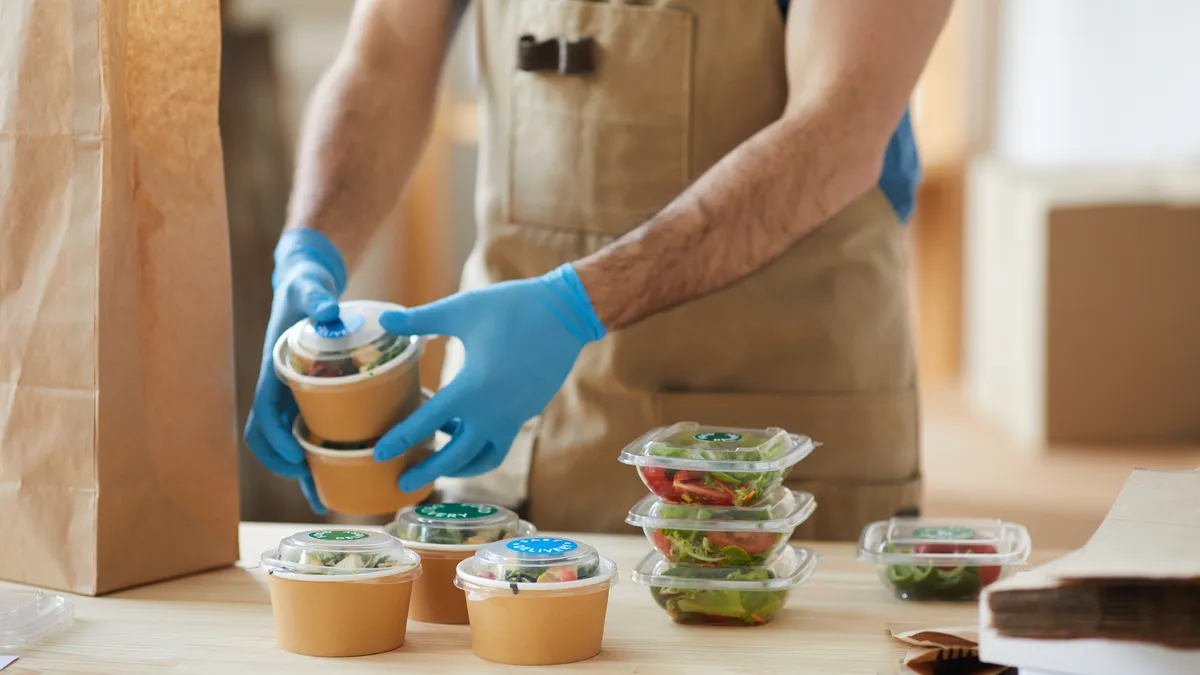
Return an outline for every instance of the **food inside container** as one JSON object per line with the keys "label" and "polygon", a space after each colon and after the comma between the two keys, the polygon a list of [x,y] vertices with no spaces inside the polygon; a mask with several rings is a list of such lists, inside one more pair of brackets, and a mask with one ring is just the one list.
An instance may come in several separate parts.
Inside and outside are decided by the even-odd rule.
{"label": "food inside container", "polygon": [[758,626],[771,622],[785,604],[792,589],[805,582],[815,569],[817,556],[805,548],[787,548],[773,562],[765,566],[735,566],[729,567],[672,563],[657,552],[649,554],[634,570],[632,578],[635,583],[648,586],[655,600],[676,623],[730,626]]}
{"label": "food inside container", "polygon": [[285,651],[312,656],[355,656],[387,652],[404,644],[412,582],[421,575],[421,559],[416,553],[406,550],[401,541],[387,534],[349,529],[324,529],[299,532],[282,540],[276,548],[263,553],[260,563],[267,571],[278,645]]}
{"label": "food inside container", "polygon": [[422,622],[444,624],[468,624],[468,613],[464,592],[455,587],[456,568],[461,561],[474,555],[483,545],[504,539],[531,536],[537,529],[510,510],[495,505],[471,503],[439,503],[407,507],[398,513],[395,520],[385,527],[385,531],[405,541],[408,547],[418,551],[422,557],[423,575],[415,582],[409,618]]}
{"label": "food inside container", "polygon": [[903,600],[968,601],[976,599],[983,588],[1009,575],[1027,563],[1032,546],[1028,533],[1023,526],[994,519],[894,518],[872,524],[864,529],[858,548],[858,559],[877,566],[882,583]]}
{"label": "food inside container", "polygon": [[377,438],[416,409],[420,403],[419,362],[424,346],[424,339],[388,334],[378,322],[382,312],[404,309],[400,305],[370,301],[350,301],[340,304],[339,319],[326,323],[316,323],[308,319],[298,322],[283,333],[272,350],[275,373],[291,390],[309,428],[320,437],[334,443],[362,443],[367,439]]}
{"label": "food inside container", "polygon": [[601,649],[609,590],[616,579],[616,563],[599,555],[593,547],[573,540],[549,537],[525,537],[486,544],[474,556],[459,562],[455,584],[465,592],[470,619],[473,651],[484,660],[515,665],[550,665],[576,662],[596,656]]}
{"label": "food inside container", "polygon": [[701,425],[694,422],[683,422],[672,426],[653,430],[629,445],[621,454],[620,461],[635,466],[648,489],[668,502],[712,506],[754,506],[765,500],[773,489],[781,485],[794,466],[812,452],[817,445],[806,436],[790,434],[779,428],[747,429]]}
{"label": "food inside container", "polygon": [[669,503],[656,495],[649,495],[638,502],[630,511],[625,522],[642,528],[647,537],[668,562],[708,565],[759,566],[769,563],[784,550],[794,530],[814,512],[817,503],[811,494],[777,487],[756,506],[744,507],[717,507]]}

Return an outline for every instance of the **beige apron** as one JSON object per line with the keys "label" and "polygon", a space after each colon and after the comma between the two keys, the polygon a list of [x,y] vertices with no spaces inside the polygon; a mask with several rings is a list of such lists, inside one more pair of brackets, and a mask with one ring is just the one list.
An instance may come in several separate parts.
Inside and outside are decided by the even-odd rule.
{"label": "beige apron", "polygon": [[[570,377],[540,417],[526,424],[501,469],[473,480],[443,479],[438,486],[446,498],[487,500],[527,508],[530,519],[544,530],[630,532],[623,521],[629,507],[646,492],[634,469],[616,461],[625,444],[652,427],[682,421],[746,427],[779,426],[825,443],[792,473],[788,484],[815,493],[820,508],[798,537],[854,540],[865,523],[917,507],[920,488],[915,368],[905,295],[905,259],[898,220],[881,192],[872,190],[804,239],[776,262],[732,286],[612,334],[584,350]],[[781,115],[787,95],[783,23],[776,0],[668,0],[613,2],[578,0],[484,0],[478,6],[478,54],[485,110],[478,190],[478,242],[463,271],[463,289],[541,274],[591,253],[643,222],[737,145]],[[517,44],[522,36],[595,40],[595,72],[573,75],[516,69]],[[462,364],[461,346],[452,344],[444,377],[448,381]]]}

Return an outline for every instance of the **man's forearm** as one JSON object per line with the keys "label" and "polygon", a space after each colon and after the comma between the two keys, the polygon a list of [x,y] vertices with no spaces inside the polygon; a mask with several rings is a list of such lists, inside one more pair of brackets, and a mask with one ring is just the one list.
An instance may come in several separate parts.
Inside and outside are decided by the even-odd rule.
{"label": "man's forearm", "polygon": [[345,47],[313,94],[301,130],[294,183],[288,210],[287,228],[309,227],[328,235],[341,250],[351,268],[359,259],[377,228],[393,210],[428,137],[441,62],[456,15],[446,10],[450,3],[407,0],[379,2],[359,1]]}
{"label": "man's forearm", "polygon": [[881,166],[883,146],[867,146],[836,121],[819,115],[787,117],[768,127],[730,153],[671,204],[634,231],[604,249],[577,262],[575,266],[602,324],[612,329],[620,328],[733,283],[781,256],[790,247],[874,184]]}
{"label": "man's forearm", "polygon": [[721,160],[671,204],[634,231],[600,251],[574,264],[600,321],[610,329],[619,328],[731,284],[777,259],[791,246],[866,191],[878,180],[888,139],[901,118],[911,92],[951,8],[951,0],[922,0],[918,2],[880,2],[876,0],[791,0],[787,27],[788,105],[782,119],[759,132]]}

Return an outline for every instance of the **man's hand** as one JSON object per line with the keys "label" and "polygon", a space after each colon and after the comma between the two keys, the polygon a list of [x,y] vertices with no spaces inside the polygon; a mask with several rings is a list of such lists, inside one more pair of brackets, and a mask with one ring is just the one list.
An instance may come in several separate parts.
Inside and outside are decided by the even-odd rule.
{"label": "man's hand", "polygon": [[331,321],[339,316],[338,298],[345,286],[347,273],[343,259],[336,247],[325,237],[313,229],[295,229],[284,233],[275,251],[276,266],[272,281],[275,292],[270,318],[265,336],[261,366],[252,408],[243,437],[252,453],[272,472],[283,477],[297,479],[314,512],[322,515],[326,510],[318,497],[303,451],[291,433],[291,426],[298,413],[298,407],[290,391],[275,375],[272,353],[275,343],[288,328],[305,317],[318,321]]}
{"label": "man's hand", "polygon": [[884,2],[877,0],[791,0],[787,34],[788,104],[783,116],[724,157],[673,202],[641,226],[600,251],[575,263],[600,318],[611,329],[620,328],[732,284],[777,259],[807,234],[851,203],[878,181],[887,144],[906,108],[914,85],[948,15],[952,1]]}
{"label": "man's hand", "polygon": [[462,340],[465,351],[465,363],[458,376],[411,416],[384,435],[376,445],[375,460],[384,461],[393,458],[440,429],[452,434],[453,439],[441,450],[403,474],[398,485],[403,491],[412,492],[442,476],[470,477],[493,470],[500,465],[523,422],[541,413],[565,380],[584,345],[604,337],[605,330],[596,317],[590,301],[572,266],[566,265],[542,277],[501,283],[479,290],[461,293],[422,307],[382,314],[379,322],[389,332],[400,335],[450,335]]}

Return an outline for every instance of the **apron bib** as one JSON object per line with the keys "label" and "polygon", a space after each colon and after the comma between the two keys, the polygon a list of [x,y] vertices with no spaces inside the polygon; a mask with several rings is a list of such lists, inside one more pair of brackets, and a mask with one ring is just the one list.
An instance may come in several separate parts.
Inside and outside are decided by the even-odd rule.
{"label": "apron bib", "polygon": [[[524,509],[541,530],[627,532],[626,510],[647,493],[635,470],[616,461],[623,446],[651,428],[681,421],[744,427],[779,426],[825,444],[794,469],[786,484],[815,494],[820,506],[798,538],[855,540],[865,523],[917,508],[920,494],[916,373],[905,291],[906,260],[896,216],[882,193],[873,189],[802,240],[779,260],[725,289],[645,320],[585,348],[565,384],[540,417],[525,424],[502,467],[473,479],[442,479],[437,486],[448,499],[476,499]],[[776,0],[658,0],[634,3],[579,0],[488,0],[476,4],[483,121],[477,201],[478,241],[463,270],[463,290],[540,274],[587,255],[641,224],[737,145],[781,116],[787,96],[783,25]],[[571,73],[517,68],[521,36],[594,40],[594,69]],[[461,344],[452,341],[443,378],[449,382],[462,364]]]}

